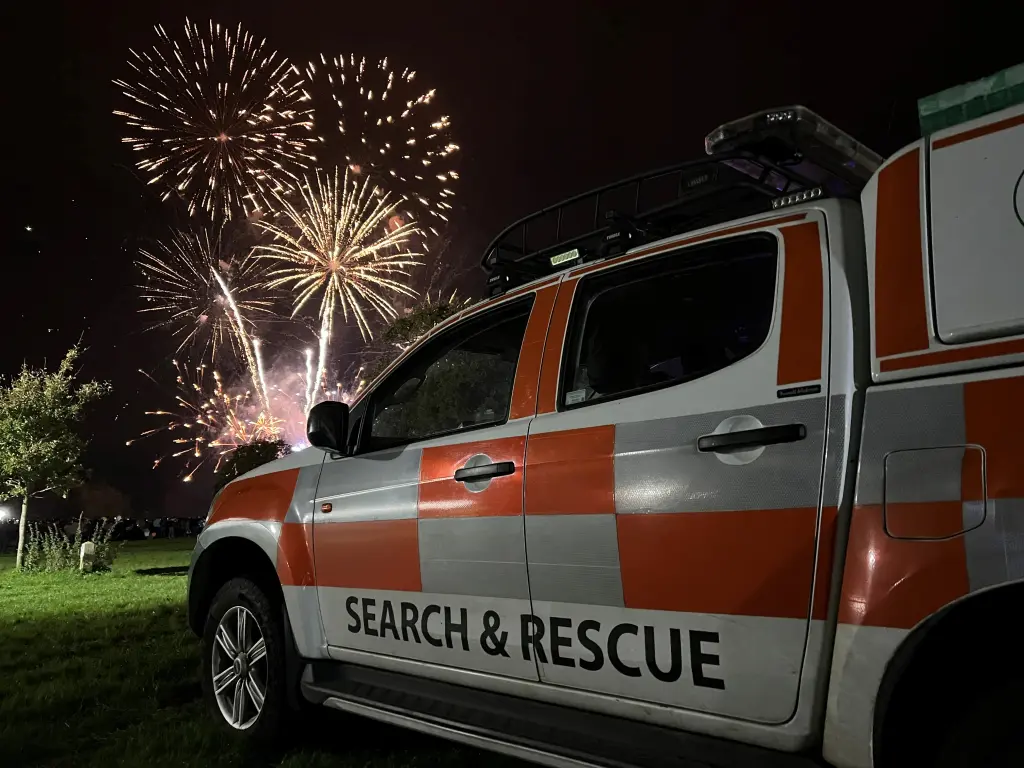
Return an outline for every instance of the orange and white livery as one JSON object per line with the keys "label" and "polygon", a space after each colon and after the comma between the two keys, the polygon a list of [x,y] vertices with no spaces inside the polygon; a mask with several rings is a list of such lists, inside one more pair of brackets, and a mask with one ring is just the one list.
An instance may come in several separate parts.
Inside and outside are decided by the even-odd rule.
{"label": "orange and white livery", "polygon": [[267,737],[300,698],[552,766],[831,764],[838,767],[974,765],[1022,755],[1020,615],[1024,583],[1024,107],[1013,107],[922,139],[884,161],[802,107],[764,113],[724,126],[707,138],[709,159],[649,174],[575,198],[510,226],[486,252],[493,297],[443,322],[392,364],[353,407],[323,402],[309,416],[310,447],[237,478],[217,496],[192,560],[189,623],[204,639],[204,681],[210,700],[237,733]]}

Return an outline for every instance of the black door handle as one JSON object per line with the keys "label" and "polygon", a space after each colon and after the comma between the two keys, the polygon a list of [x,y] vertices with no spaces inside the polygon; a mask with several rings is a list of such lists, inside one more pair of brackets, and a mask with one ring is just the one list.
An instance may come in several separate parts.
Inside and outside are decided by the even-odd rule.
{"label": "black door handle", "polygon": [[806,427],[802,424],[786,424],[705,436],[698,438],[697,445],[699,452],[725,452],[742,450],[774,444],[788,443],[803,440],[806,436]]}
{"label": "black door handle", "polygon": [[456,470],[454,477],[455,480],[461,482],[473,481],[514,474],[515,466],[512,461],[506,461],[472,467],[466,467]]}

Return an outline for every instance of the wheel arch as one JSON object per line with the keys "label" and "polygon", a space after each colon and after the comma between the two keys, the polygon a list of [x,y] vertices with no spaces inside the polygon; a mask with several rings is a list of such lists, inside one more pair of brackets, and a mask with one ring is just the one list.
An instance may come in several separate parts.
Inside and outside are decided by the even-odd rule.
{"label": "wheel arch", "polygon": [[232,578],[245,577],[257,584],[265,594],[280,605],[284,605],[283,591],[277,571],[277,536],[262,525],[244,522],[226,521],[204,532],[199,541],[200,550],[192,568],[188,590],[188,625],[197,636],[202,635],[208,613],[214,597],[221,586]]}
{"label": "wheel arch", "polygon": [[[957,686],[986,684],[983,666],[998,665],[998,660],[1013,650],[1013,633],[1008,628],[1016,626],[1014,614],[1024,600],[1024,580],[1018,580],[973,593],[945,606],[916,626],[900,645],[887,664],[875,701],[872,730],[873,764],[883,768],[897,764],[901,744],[920,728],[932,733],[942,724],[926,714],[931,710],[940,710]],[[978,638],[984,638],[984,655],[970,654],[971,648],[978,650]],[[970,658],[971,664],[959,663],[966,658]]]}

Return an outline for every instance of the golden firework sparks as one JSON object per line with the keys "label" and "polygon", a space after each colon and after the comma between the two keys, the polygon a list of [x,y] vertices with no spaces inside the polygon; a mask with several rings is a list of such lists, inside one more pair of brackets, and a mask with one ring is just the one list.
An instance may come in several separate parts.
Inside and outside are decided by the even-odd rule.
{"label": "golden firework sparks", "polygon": [[353,316],[364,340],[372,337],[369,314],[374,313],[387,320],[397,316],[388,295],[415,296],[415,292],[399,277],[408,277],[410,268],[420,264],[419,253],[409,251],[411,240],[421,232],[413,222],[388,225],[401,200],[384,193],[369,180],[350,180],[347,170],[341,182],[337,170],[332,175],[316,173],[313,181],[300,186],[301,205],[279,196],[277,201],[282,213],[281,222],[261,221],[257,224],[274,238],[272,242],[257,247],[254,252],[257,259],[266,259],[278,264],[267,273],[267,289],[286,288],[294,293],[292,317],[298,314],[309,302],[319,300],[320,332],[318,362],[309,385],[309,408],[326,372],[326,360],[336,312],[339,308],[346,322]]}
{"label": "golden firework sparks", "polygon": [[205,229],[196,231],[174,230],[169,240],[141,250],[137,265],[143,275],[143,285],[139,286],[145,306],[140,310],[155,317],[154,327],[167,327],[180,339],[177,352],[194,346],[204,357],[208,351],[214,361],[225,344],[235,347],[235,351],[245,353],[253,314],[268,316],[273,315],[273,303],[262,288],[258,263],[233,254],[224,241],[221,228],[215,228],[212,233]]}
{"label": "golden firework sparks", "polygon": [[205,30],[186,19],[184,41],[172,38],[160,24],[155,27],[158,39],[151,51],[130,51],[129,65],[134,72],[132,78],[113,81],[131,102],[131,108],[114,112],[125,119],[129,133],[122,140],[140,154],[136,166],[149,177],[149,182],[164,187],[163,199],[176,194],[187,204],[190,213],[202,209],[221,222],[240,210],[247,214],[264,206],[269,196],[292,186],[313,158],[308,149],[313,123],[310,99],[299,69],[239,26],[233,31],[211,21]]}
{"label": "golden firework sparks", "polygon": [[[141,438],[170,433],[173,449],[153,462],[154,469],[166,458],[185,457],[185,472],[181,477],[187,483],[207,461],[214,460],[214,472],[219,469],[225,457],[239,447],[257,441],[271,441],[279,439],[283,431],[283,424],[252,400],[250,392],[228,393],[218,371],[212,371],[213,385],[209,383],[206,365],[186,366],[175,360],[173,364],[176,372],[175,411],[159,410],[146,411],[145,415],[167,418],[164,424],[145,431],[136,438],[127,441],[125,445],[131,445]],[[160,384],[152,376],[140,369],[141,373],[155,383]]]}
{"label": "golden firework sparks", "polygon": [[459,146],[451,139],[451,119],[440,112],[435,101],[436,89],[421,90],[413,70],[392,68],[387,58],[376,60],[350,54],[329,59],[323,55],[307,66],[305,74],[324,106],[318,109],[318,116],[326,116],[331,108],[336,109],[336,121],[321,118],[318,126],[327,129],[333,123],[338,131],[320,135],[317,156],[321,162],[337,159],[330,148],[335,141],[339,143],[347,165],[354,175],[375,176],[390,189],[405,197],[402,219],[419,219],[422,227],[436,236],[450,214],[458,173],[454,165]]}

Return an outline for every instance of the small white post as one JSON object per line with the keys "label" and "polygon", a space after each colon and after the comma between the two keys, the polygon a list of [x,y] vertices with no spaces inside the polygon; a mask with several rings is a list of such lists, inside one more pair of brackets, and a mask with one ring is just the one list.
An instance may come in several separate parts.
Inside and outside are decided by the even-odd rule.
{"label": "small white post", "polygon": [[95,556],[95,544],[91,541],[82,542],[80,554],[80,570],[83,572],[91,572]]}

